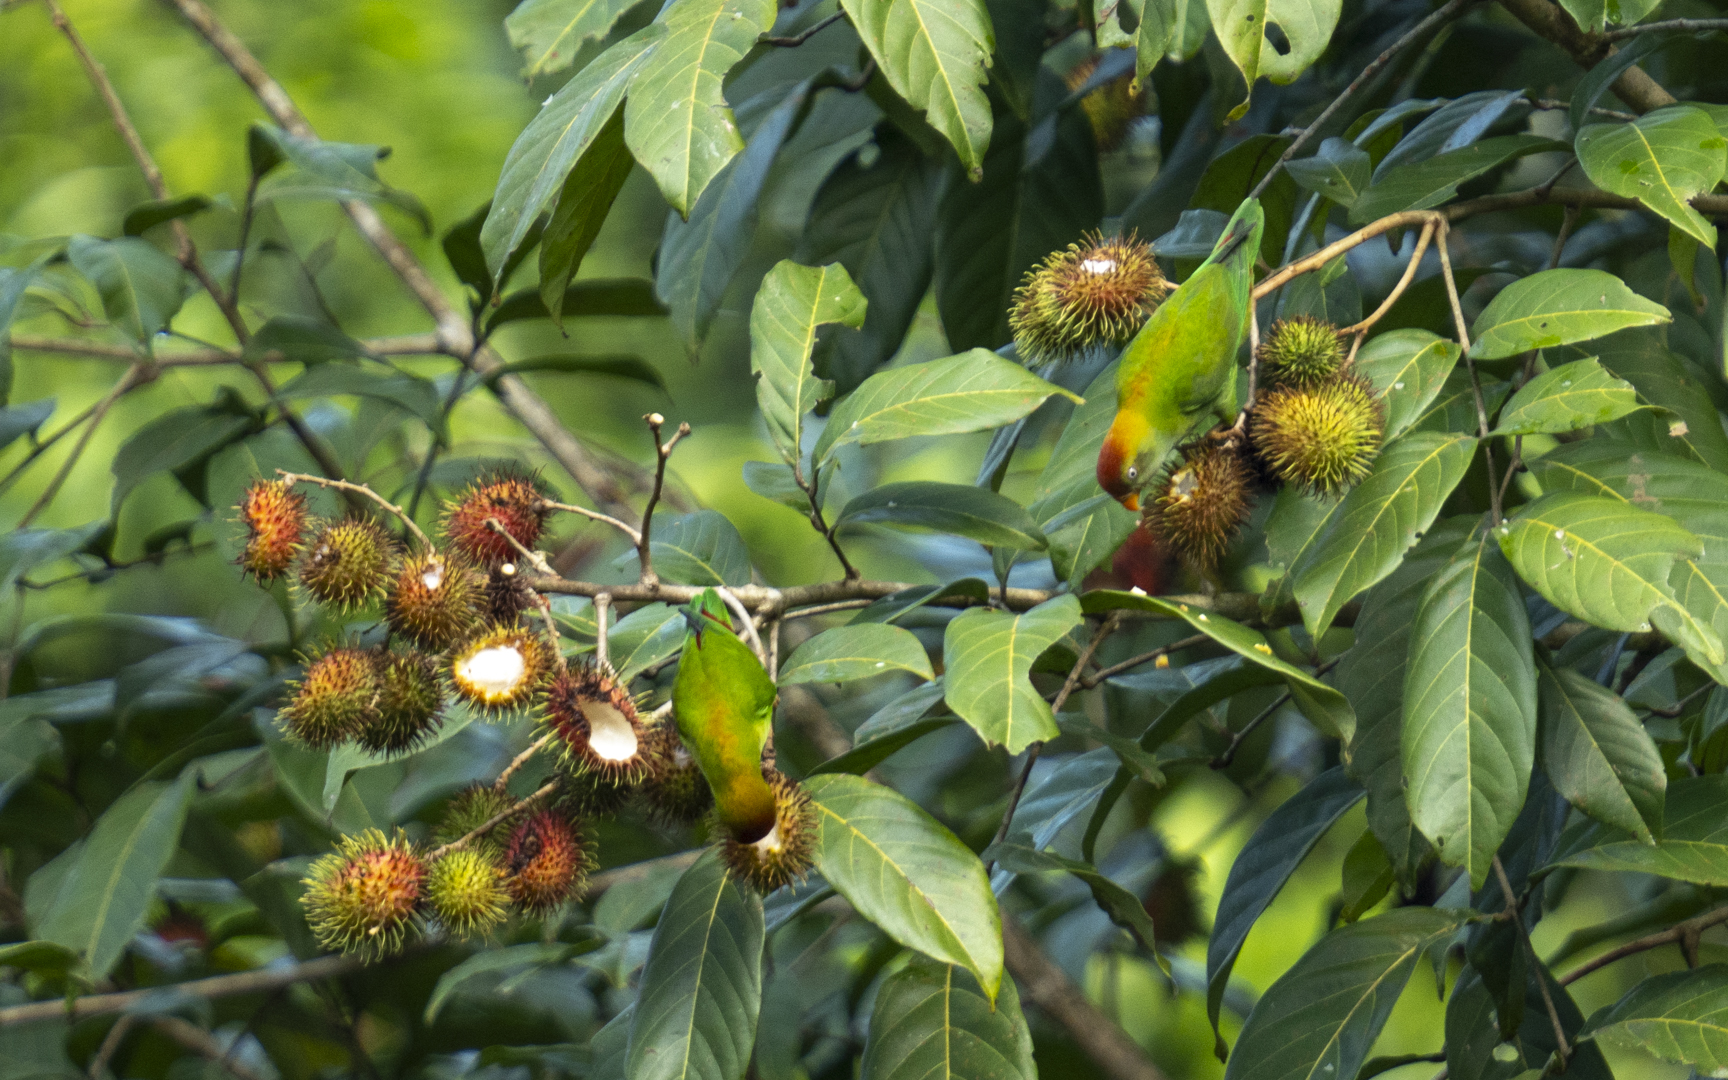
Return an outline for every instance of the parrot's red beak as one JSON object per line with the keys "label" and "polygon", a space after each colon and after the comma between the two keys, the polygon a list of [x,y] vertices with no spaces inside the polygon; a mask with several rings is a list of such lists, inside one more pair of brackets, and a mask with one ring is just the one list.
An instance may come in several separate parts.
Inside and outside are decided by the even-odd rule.
{"label": "parrot's red beak", "polygon": [[1097,480],[1103,490],[1114,497],[1128,510],[1138,512],[1140,508],[1138,494],[1125,479],[1125,456],[1118,441],[1107,437],[1102,445],[1096,469]]}

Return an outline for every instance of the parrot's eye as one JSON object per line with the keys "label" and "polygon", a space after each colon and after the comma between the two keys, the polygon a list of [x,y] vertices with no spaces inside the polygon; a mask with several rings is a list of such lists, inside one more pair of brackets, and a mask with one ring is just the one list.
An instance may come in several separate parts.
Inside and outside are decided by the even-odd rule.
{"label": "parrot's eye", "polygon": [[1127,479],[1131,481],[1137,480],[1138,474],[1137,466],[1130,466],[1126,473]]}

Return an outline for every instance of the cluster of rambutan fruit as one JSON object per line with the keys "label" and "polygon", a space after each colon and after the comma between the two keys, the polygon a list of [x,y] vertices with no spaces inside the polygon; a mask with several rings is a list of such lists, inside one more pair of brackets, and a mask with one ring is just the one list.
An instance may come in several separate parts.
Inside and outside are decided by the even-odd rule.
{"label": "cluster of rambutan fruit", "polygon": [[314,521],[303,497],[286,481],[257,481],[238,507],[249,536],[239,565],[262,583],[292,575],[303,593],[332,611],[350,616],[379,603],[389,632],[383,645],[337,644],[310,658],[278,720],[289,739],[322,750],[351,740],[376,753],[405,753],[437,732],[450,693],[489,719],[532,712],[557,760],[558,789],[544,808],[530,809],[494,785],[474,787],[452,800],[428,850],[375,830],[342,840],[339,850],[314,863],[303,899],[309,922],[325,947],[381,956],[432,923],[456,937],[487,933],[512,910],[542,915],[580,892],[595,858],[583,819],[638,801],[660,822],[682,825],[698,822],[712,806],[711,790],[669,718],[645,714],[609,668],[590,662],[569,663],[532,616],[539,598],[519,580],[514,559],[538,541],[549,511],[534,479],[508,470],[480,478],[446,506],[441,532],[444,547],[407,551],[377,522],[359,517]]}

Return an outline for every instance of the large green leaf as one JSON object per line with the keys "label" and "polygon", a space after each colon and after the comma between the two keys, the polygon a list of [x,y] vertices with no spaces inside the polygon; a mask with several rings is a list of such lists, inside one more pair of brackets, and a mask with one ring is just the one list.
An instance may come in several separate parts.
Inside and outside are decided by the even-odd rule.
{"label": "large green leaf", "polygon": [[1552,859],[1551,866],[1651,874],[1702,885],[1728,886],[1728,796],[1728,776],[1713,774],[1670,782],[1662,809],[1662,833],[1653,846],[1631,833],[1598,823],[1571,838]]}
{"label": "large green leaf", "polygon": [[1517,158],[1536,153],[1566,149],[1565,144],[1534,135],[1516,134],[1490,138],[1419,161],[1405,163],[1383,171],[1350,208],[1350,222],[1359,224],[1402,211],[1433,208],[1442,205],[1457,195],[1459,185]]}
{"label": "large green leaf", "polygon": [[1561,0],[1561,5],[1587,33],[1601,31],[1609,24],[1628,26],[1639,22],[1659,5],[1660,0]]}
{"label": "large green leaf", "polygon": [[816,268],[782,260],[767,273],[754,299],[750,318],[751,362],[760,410],[771,436],[787,463],[801,460],[804,416],[833,393],[833,383],[816,377],[811,359],[819,326],[836,322],[856,329],[863,325],[867,303],[843,266],[831,264]]}
{"label": "large green leaf", "polygon": [[302,315],[286,314],[272,317],[255,331],[243,350],[243,355],[250,360],[286,361],[302,363],[309,366],[336,360],[357,359],[370,355],[365,347],[326,321]]}
{"label": "large green leaf", "polygon": [[1599,360],[1606,369],[1631,383],[1645,403],[1666,411],[1667,415],[1653,411],[1636,414],[1606,428],[1607,435],[1635,443],[1638,427],[1650,432],[1644,445],[1679,454],[1688,453],[1718,471],[1728,471],[1728,433],[1724,432],[1721,416],[1713,402],[1711,385],[1702,382],[1690,367],[1663,345],[1658,331],[1646,331],[1620,335],[1601,344]]}
{"label": "large green leaf", "polygon": [[1118,926],[1133,935],[1142,947],[1153,953],[1161,966],[1167,967],[1162,958],[1157,956],[1154,926],[1143,899],[1117,883],[1091,864],[1012,842],[993,844],[982,856],[1013,874],[1032,874],[1044,872],[1063,872],[1074,875],[1087,885],[1100,909]]}
{"label": "large green leaf", "polygon": [[687,626],[679,609],[657,603],[640,608],[621,619],[614,625],[609,636],[610,658],[621,679],[627,682],[642,671],[672,657],[682,647]]}
{"label": "large green leaf", "polygon": [[1576,807],[1598,820],[1634,834],[1649,844],[1662,830],[1664,797],[1668,783],[1663,759],[1652,738],[1624,700],[1609,689],[1571,669],[1543,666],[1539,677],[1542,720],[1541,746],[1544,769],[1558,790]]}
{"label": "large green leaf", "polygon": [[857,623],[833,628],[818,634],[802,643],[783,664],[779,674],[779,685],[815,682],[842,682],[871,677],[891,670],[908,671],[928,681],[935,677],[925,648],[914,634],[901,627],[885,623]]}
{"label": "large green leaf", "polygon": [[36,928],[36,936],[62,945],[81,954],[92,978],[105,979],[144,923],[155,894],[157,880],[178,848],[182,828],[195,786],[195,770],[186,770],[175,782],[149,782],[136,785],[103,813],[70,864],[48,910]]}
{"label": "large green leaf", "polygon": [[1322,1080],[1356,1076],[1407,981],[1425,953],[1450,941],[1471,913],[1423,907],[1405,907],[1331,931],[1317,943],[1264,993],[1247,1019],[1228,1062],[1225,1080]]}
{"label": "large green leaf", "polygon": [[158,472],[177,470],[204,461],[221,449],[238,441],[256,430],[255,418],[212,407],[191,406],[164,413],[131,435],[115,456],[112,467],[115,480],[111,505],[117,508],[132,490]]}
{"label": "large green leaf", "polygon": [[804,782],[820,816],[815,863],[825,879],[861,914],[898,942],[937,960],[962,966],[976,978],[988,1000],[995,1001],[1003,982],[1003,958],[999,912],[981,861],[943,825],[899,793],[856,776],[824,773]]}
{"label": "large green leaf", "polygon": [[989,14],[983,0],[841,0],[842,6],[893,89],[915,108],[924,111],[927,121],[952,144],[965,168],[977,178],[991,137],[991,109],[983,88],[995,42]]}
{"label": "large green leaf", "polygon": [[1306,628],[1316,637],[1328,627],[1339,609],[1362,591],[1388,576],[1435,518],[1449,495],[1461,480],[1476,448],[1476,439],[1464,435],[1411,432],[1384,448],[1368,477],[1349,492],[1331,518],[1324,534],[1289,571]]}
{"label": "large green leaf", "polygon": [[1217,1038],[1219,1017],[1231,970],[1254,924],[1280,892],[1298,866],[1332,825],[1364,797],[1364,790],[1337,766],[1317,776],[1295,795],[1285,800],[1265,818],[1232,862],[1207,946],[1207,1008]]}
{"label": "large green leaf", "polygon": [[1139,517],[1125,508],[1112,496],[1101,492],[1082,502],[1069,507],[1040,523],[1048,540],[1053,572],[1073,590],[1079,589],[1090,572],[1111,558],[1141,523]]}
{"label": "large green leaf", "polygon": [[313,367],[283,386],[280,391],[283,397],[291,400],[349,395],[372,398],[400,407],[423,422],[435,433],[440,432],[444,422],[442,404],[437,386],[429,380],[402,371],[374,370],[346,364],[330,363]]}
{"label": "large green leaf", "polygon": [[[1207,0],[1206,5],[1212,26],[1225,53],[1240,71],[1250,92],[1257,79],[1263,76],[1278,84],[1288,84],[1315,62],[1325,50],[1340,15],[1341,0]],[[1288,46],[1277,48],[1266,36],[1270,25],[1281,29]],[[1249,101],[1245,98],[1230,111],[1230,119],[1237,119],[1247,111]]]}
{"label": "large green leaf", "polygon": [[1019,615],[982,608],[967,609],[948,623],[944,637],[944,699],[952,711],[970,724],[988,744],[1003,744],[1010,753],[1019,753],[1032,743],[1053,738],[1058,732],[1050,706],[1028,680],[1031,667],[1039,655],[1082,622],[1081,603],[1071,595],[1062,595]]}
{"label": "large green leaf", "polygon": [[1440,393],[1462,354],[1461,348],[1454,342],[1421,329],[1400,329],[1377,335],[1362,346],[1354,362],[1355,371],[1368,381],[1386,409],[1385,439],[1394,439],[1410,427]]}
{"label": "large green leaf", "polygon": [[1728,1070],[1728,964],[1717,963],[1685,971],[1670,972],[1644,979],[1613,1004],[1593,1013],[1580,1033],[1580,1038],[1594,1038],[1622,1047],[1641,1050],[1663,1060],[1691,1066],[1697,1075],[1714,1075]]}
{"label": "large green leaf", "polygon": [[[564,308],[571,281],[598,234],[635,163],[623,141],[623,123],[620,111],[616,109],[576,160],[562,186],[540,239],[540,295],[550,318],[562,328]],[[511,274],[508,264],[499,275],[500,283]],[[524,239],[524,246],[533,242],[531,237]]]}
{"label": "large green leaf", "polygon": [[1047,545],[1044,534],[1029,512],[1016,501],[983,487],[927,481],[910,481],[876,486],[850,500],[835,522],[835,527],[873,523],[895,526],[925,528],[972,539],[986,545],[1016,549],[1041,550]]}
{"label": "large green leaf", "polygon": [[725,76],[775,20],[775,0],[673,0],[657,15],[655,25],[665,27],[665,37],[633,77],[625,111],[625,139],[634,156],[651,175],[672,207],[687,218],[708,183],[745,146],[721,88]]}
{"label": "large green leaf", "polygon": [[1589,269],[1552,269],[1521,278],[1500,291],[1475,320],[1470,355],[1478,359],[1498,359],[1526,352],[1597,338],[1630,327],[1654,325],[1671,321],[1668,309],[1636,294],[1617,277],[1604,271]]}
{"label": "large green leaf", "polygon": [[629,1080],[741,1080],[748,1066],[760,1008],[765,927],[761,899],[752,888],[732,877],[717,850],[710,849],[679,879],[655,929],[629,1032],[626,1073]]}
{"label": "large green leaf", "polygon": [[431,217],[422,203],[410,193],[387,186],[377,176],[375,164],[389,153],[389,149],[372,145],[327,142],[312,136],[300,136],[268,124],[254,123],[248,131],[248,151],[254,155],[255,174],[261,176],[283,162],[293,165],[293,170],[268,176],[259,185],[255,196],[258,202],[307,200],[364,201],[392,205],[414,217],[428,236],[432,233]]}
{"label": "large green leaf", "polygon": [[1317,153],[1310,157],[1290,161],[1285,167],[1293,179],[1306,190],[1325,197],[1347,208],[1351,206],[1369,185],[1372,166],[1369,153],[1343,138],[1331,137],[1323,141]]}
{"label": "large green leaf", "polygon": [[1561,365],[1534,377],[1514,394],[1501,411],[1493,435],[1508,435],[1566,432],[1620,418],[1639,408],[1636,391],[1631,384],[1607,371],[1592,357]]}
{"label": "large green leaf", "polygon": [[1491,537],[1472,537],[1433,578],[1416,613],[1404,683],[1402,758],[1408,808],[1414,825],[1435,844],[1444,862],[1466,868],[1476,889],[1485,882],[1495,855],[1523,805],[1534,760],[1537,729],[1537,683],[1530,624],[1516,579]]}
{"label": "large green leaf", "polygon": [[834,409],[815,447],[814,458],[822,464],[839,448],[852,444],[868,444],[916,436],[960,433],[991,429],[1025,416],[1049,397],[1058,393],[1080,402],[1079,398],[986,349],[974,349],[954,357],[895,368],[873,375]]}
{"label": "large green leaf", "polygon": [[[666,580],[684,584],[707,586],[717,585],[738,586],[748,584],[750,579],[750,555],[736,527],[722,513],[709,509],[682,515],[669,515],[656,519],[650,537],[650,552],[656,572]],[[629,564],[637,558],[635,552],[626,552],[617,559],[620,564]]]}
{"label": "large green leaf", "polygon": [[1635,199],[1702,244],[1714,248],[1717,229],[1689,204],[1692,198],[1712,190],[1728,170],[1728,144],[1707,112],[1694,106],[1678,105],[1651,111],[1626,124],[1590,124],[1576,134],[1576,153],[1584,172],[1597,187],[1623,197]]}
{"label": "large green leaf", "polygon": [[1037,1080],[1032,1041],[1012,979],[1005,979],[994,1001],[980,989],[976,980],[963,968],[924,959],[916,959],[884,981],[875,999],[860,1067],[863,1080]]}
{"label": "large green leaf", "polygon": [[503,22],[511,45],[524,53],[525,65],[520,75],[526,80],[560,71],[570,66],[581,46],[587,41],[604,38],[621,15],[641,0],[522,0]]}
{"label": "large green leaf", "polygon": [[133,236],[107,241],[78,234],[67,241],[66,254],[73,267],[98,290],[108,321],[148,351],[155,336],[167,327],[182,305],[184,272],[179,263],[147,241]]}
{"label": "large green leaf", "polygon": [[654,54],[665,32],[657,23],[611,46],[554,94],[516,140],[506,157],[490,211],[481,229],[481,243],[488,265],[496,279],[527,236],[538,218],[558,196],[573,168],[610,123],[633,78]]}

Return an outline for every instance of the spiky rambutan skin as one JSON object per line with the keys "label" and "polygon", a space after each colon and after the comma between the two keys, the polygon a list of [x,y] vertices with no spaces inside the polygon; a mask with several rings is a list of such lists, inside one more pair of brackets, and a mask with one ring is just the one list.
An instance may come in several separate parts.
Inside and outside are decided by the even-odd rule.
{"label": "spiky rambutan skin", "polygon": [[[1135,85],[1135,77],[1130,73],[1102,84],[1082,98],[1080,104],[1090,124],[1099,150],[1107,152],[1120,146],[1130,127],[1145,111],[1145,88]],[[1093,55],[1068,71],[1065,80],[1070,92],[1078,91],[1096,72],[1102,57]]]}
{"label": "spiky rambutan skin", "polygon": [[453,654],[450,665],[451,681],[457,692],[472,704],[493,712],[510,710],[524,705],[543,684],[554,661],[554,652],[541,635],[522,627],[495,626],[470,640]]}
{"label": "spiky rambutan skin", "polygon": [[448,852],[431,865],[426,878],[426,899],[437,920],[456,937],[470,938],[487,934],[505,918],[512,898],[508,885],[508,876],[499,858],[494,854],[471,847]]}
{"label": "spiky rambutan skin", "polygon": [[1380,403],[1361,379],[1346,372],[1311,389],[1290,387],[1273,390],[1260,398],[1252,409],[1249,431],[1255,449],[1266,469],[1278,479],[1318,494],[1334,494],[1354,485],[1368,475],[1381,446],[1384,430],[1384,414]]}
{"label": "spiky rambutan skin", "polygon": [[1052,255],[1027,274],[1012,300],[1008,321],[1022,360],[1034,363],[1071,361],[1095,346],[1124,344],[1136,333],[1170,288],[1148,246],[1132,237],[1106,237],[1096,232]]}
{"label": "spiky rambutan skin", "polygon": [[640,783],[593,772],[578,774],[569,770],[565,762],[561,772],[562,782],[558,792],[556,805],[565,812],[577,818],[603,817],[613,815],[625,807],[640,787]]}
{"label": "spiky rambutan skin", "polygon": [[539,810],[524,818],[512,831],[506,845],[504,861],[511,897],[518,906],[531,913],[544,914],[579,893],[594,863],[592,852],[579,827],[556,810]]}
{"label": "spiky rambutan skin", "polygon": [[370,651],[348,647],[336,647],[328,650],[310,663],[301,679],[293,685],[293,696],[277,717],[283,729],[293,739],[315,749],[327,749],[359,736],[376,715],[380,689],[377,669]]}
{"label": "spiky rambutan skin", "polygon": [[243,571],[262,583],[274,581],[288,571],[299,553],[308,518],[305,498],[285,482],[260,480],[254,482],[243,495],[237,509],[248,532],[247,544],[237,561]]}
{"label": "spiky rambutan skin", "polygon": [[636,786],[648,773],[653,765],[646,727],[626,686],[596,663],[582,660],[555,674],[546,688],[540,721],[555,737],[553,745],[559,750],[570,772],[577,775],[595,774],[622,786]]}
{"label": "spiky rambutan skin", "polygon": [[383,594],[390,580],[395,556],[395,543],[382,527],[369,519],[348,518],[325,525],[303,548],[298,577],[303,588],[318,602],[340,611],[351,611]]}
{"label": "spiky rambutan skin", "polygon": [[[490,784],[475,784],[458,793],[447,805],[443,816],[434,832],[434,842],[440,845],[452,843],[465,837],[515,805],[516,801],[508,792],[500,790]],[[507,818],[470,842],[472,846],[501,857],[510,827],[510,822]]]}
{"label": "spiky rambutan skin", "polygon": [[406,752],[418,746],[438,730],[441,724],[443,693],[436,665],[428,655],[417,652],[392,652],[380,650],[372,654],[377,674],[378,692],[375,709],[356,735],[356,741],[373,753],[393,754]]}
{"label": "spiky rambutan skin", "polygon": [[1147,505],[1145,518],[1157,539],[1201,568],[1215,567],[1252,509],[1253,472],[1241,452],[1229,443],[1202,441],[1189,448],[1180,462],[1171,464]]}
{"label": "spiky rambutan skin", "polygon": [[764,769],[764,775],[771,785],[775,800],[775,823],[766,835],[753,842],[743,842],[728,834],[723,826],[717,826],[722,856],[734,873],[765,895],[781,887],[802,880],[812,865],[818,822],[814,805],[801,785],[775,770]]}
{"label": "spiky rambutan skin", "polygon": [[445,507],[444,533],[450,544],[477,565],[488,568],[516,559],[517,553],[508,541],[487,526],[487,519],[494,519],[524,548],[533,549],[541,534],[548,511],[542,508],[543,494],[532,477],[512,471],[499,470],[478,479]]}
{"label": "spiky rambutan skin", "polygon": [[428,551],[408,557],[402,563],[387,592],[385,611],[390,628],[424,648],[441,651],[471,633],[479,623],[478,609],[484,601],[482,578],[458,559],[437,551]]}
{"label": "spiky rambutan skin", "polygon": [[514,625],[523,613],[536,605],[535,594],[522,579],[515,563],[505,562],[490,571],[484,586],[483,609],[489,623],[499,625]]}
{"label": "spiky rambutan skin", "polygon": [[713,808],[714,802],[711,788],[692,755],[681,739],[674,723],[667,721],[652,725],[647,733],[653,767],[637,793],[641,802],[655,819],[668,826],[687,826],[698,822]]}
{"label": "spiky rambutan skin", "polygon": [[373,829],[342,839],[338,852],[322,857],[310,867],[302,900],[310,926],[323,947],[375,959],[398,951],[416,927],[425,893],[427,867],[400,833],[393,838]]}
{"label": "spiky rambutan skin", "polygon": [[1335,325],[1310,316],[1297,316],[1274,323],[1260,343],[1258,357],[1267,386],[1315,387],[1334,376],[1343,368],[1347,355],[1345,345]]}

